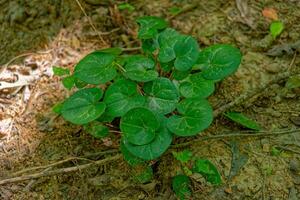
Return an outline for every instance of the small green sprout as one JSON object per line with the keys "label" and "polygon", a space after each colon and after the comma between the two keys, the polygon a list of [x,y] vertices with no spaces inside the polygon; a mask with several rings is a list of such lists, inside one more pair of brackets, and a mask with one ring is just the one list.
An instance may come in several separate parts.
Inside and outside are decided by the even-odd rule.
{"label": "small green sprout", "polygon": [[284,29],[284,24],[280,21],[275,21],[271,23],[270,28],[270,32],[273,38],[276,39],[276,37],[277,37],[281,34]]}

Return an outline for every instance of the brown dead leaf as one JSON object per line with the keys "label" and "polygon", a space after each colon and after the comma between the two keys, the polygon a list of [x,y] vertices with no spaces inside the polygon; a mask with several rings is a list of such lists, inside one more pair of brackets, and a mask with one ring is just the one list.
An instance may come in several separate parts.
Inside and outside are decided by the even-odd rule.
{"label": "brown dead leaf", "polygon": [[262,12],[263,16],[268,19],[274,20],[278,20],[278,18],[277,11],[275,9],[271,8],[264,8]]}

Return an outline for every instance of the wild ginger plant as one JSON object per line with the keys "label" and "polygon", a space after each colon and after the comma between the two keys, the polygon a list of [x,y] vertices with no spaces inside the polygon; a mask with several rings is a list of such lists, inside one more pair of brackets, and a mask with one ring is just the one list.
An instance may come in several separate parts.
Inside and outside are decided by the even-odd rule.
{"label": "wild ginger plant", "polygon": [[209,127],[213,120],[213,110],[207,99],[215,91],[215,83],[234,73],[238,69],[242,57],[239,49],[227,44],[217,44],[200,50],[197,40],[191,36],[182,34],[173,29],[168,27],[168,23],[164,19],[151,16],[145,16],[136,20],[139,25],[138,37],[142,43],[142,53],[134,55],[125,54],[121,48],[109,48],[95,51],[85,56],[75,67],[73,75],[61,68],[55,68],[54,73],[64,77],[63,84],[69,89],[75,86],[79,89],[55,109],[66,120],[74,124],[83,125],[86,131],[97,138],[106,137],[111,129],[105,125],[113,123],[118,126],[121,133],[120,138],[120,147],[126,161],[133,167],[158,158],[170,147],[174,137],[184,137],[195,136]]}

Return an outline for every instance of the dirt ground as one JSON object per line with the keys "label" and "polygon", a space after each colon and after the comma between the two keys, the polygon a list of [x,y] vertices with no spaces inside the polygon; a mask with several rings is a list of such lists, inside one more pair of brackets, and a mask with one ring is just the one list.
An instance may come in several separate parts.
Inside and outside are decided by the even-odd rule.
{"label": "dirt ground", "polygon": [[[300,73],[300,2],[296,0],[228,0],[191,0],[129,1],[136,9],[131,12],[124,10],[119,10],[117,6],[121,1],[104,1],[92,0],[80,1],[90,20],[84,14],[76,2],[71,0],[25,1],[0,1],[1,41],[0,58],[0,98],[0,198],[5,200],[16,199],[101,199],[106,200],[129,199],[176,199],[171,187],[171,177],[177,174],[180,169],[180,165],[169,152],[153,163],[154,177],[150,183],[138,184],[132,177],[132,171],[121,157],[107,164],[89,167],[85,169],[7,184],[2,184],[1,180],[14,177],[82,165],[118,155],[118,135],[113,134],[107,139],[97,140],[83,132],[80,127],[69,124],[50,111],[53,105],[72,93],[63,88],[59,79],[52,74],[51,67],[55,65],[68,67],[72,69],[78,60],[91,51],[105,47],[104,43],[99,39],[99,34],[109,46],[117,46],[127,48],[138,47],[136,17],[146,15],[155,15],[167,18],[172,26],[183,33],[190,34],[196,38],[202,48],[217,43],[230,43],[240,48],[243,54],[242,64],[236,73],[219,84],[214,95],[209,99],[215,109],[234,101],[241,95],[249,97],[229,109],[233,111],[239,111],[254,119],[269,133],[279,133],[275,136],[244,137],[245,130],[220,115],[215,118],[212,126],[200,135],[207,136],[237,133],[239,137],[225,137],[220,139],[198,140],[185,147],[173,148],[168,152],[189,149],[198,157],[208,158],[216,165],[222,176],[223,182],[222,186],[214,187],[201,178],[194,178],[192,183],[193,199],[207,199],[216,200],[233,199],[296,200],[300,198],[300,89],[286,89],[286,79],[277,80],[285,73],[291,75]],[[283,33],[274,40],[269,34],[270,21],[261,14],[265,8],[274,8],[285,27]],[[176,139],[173,144],[192,141],[196,138]],[[184,12],[174,16],[170,9],[183,8]],[[292,133],[286,134],[288,130],[299,130]],[[97,31],[92,29],[91,20]]]}

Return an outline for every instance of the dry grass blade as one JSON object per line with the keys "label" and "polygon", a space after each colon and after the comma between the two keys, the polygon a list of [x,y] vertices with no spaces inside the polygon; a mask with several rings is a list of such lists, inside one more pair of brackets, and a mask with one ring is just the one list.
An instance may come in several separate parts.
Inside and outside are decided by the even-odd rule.
{"label": "dry grass blade", "polygon": [[93,29],[97,34],[102,43],[106,46],[108,46],[108,45],[105,41],[101,35],[101,34],[96,28],[93,23],[91,19],[87,14],[79,1],[80,0],[76,0],[76,2],[85,16],[86,16],[89,22],[89,23]]}

